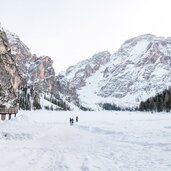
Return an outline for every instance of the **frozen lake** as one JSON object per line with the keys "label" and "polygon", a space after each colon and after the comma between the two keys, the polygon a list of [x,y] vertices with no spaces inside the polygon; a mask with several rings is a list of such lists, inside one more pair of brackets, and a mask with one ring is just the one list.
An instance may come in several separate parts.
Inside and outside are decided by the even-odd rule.
{"label": "frozen lake", "polygon": [[[17,117],[9,121],[0,121],[0,170],[3,171],[171,171],[171,114],[161,113],[157,113],[153,114],[149,113],[129,112],[60,112],[38,111],[34,111],[30,112],[20,112]],[[74,120],[77,115],[79,118],[79,122],[71,126],[69,123],[69,118],[73,116]]]}

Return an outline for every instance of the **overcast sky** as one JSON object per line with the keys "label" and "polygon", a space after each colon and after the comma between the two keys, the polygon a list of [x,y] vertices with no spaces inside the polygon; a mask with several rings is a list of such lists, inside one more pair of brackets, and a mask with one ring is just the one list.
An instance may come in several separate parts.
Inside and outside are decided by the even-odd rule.
{"label": "overcast sky", "polygon": [[171,0],[0,0],[0,20],[3,27],[17,34],[26,45],[30,48],[31,52],[39,55],[48,55],[53,59],[56,72],[64,70],[68,67],[84,59],[90,58],[94,54],[101,51],[108,50],[113,54],[121,45],[126,40],[132,37],[148,33],[154,34],[158,36],[171,37],[171,14],[170,10],[171,6]]}

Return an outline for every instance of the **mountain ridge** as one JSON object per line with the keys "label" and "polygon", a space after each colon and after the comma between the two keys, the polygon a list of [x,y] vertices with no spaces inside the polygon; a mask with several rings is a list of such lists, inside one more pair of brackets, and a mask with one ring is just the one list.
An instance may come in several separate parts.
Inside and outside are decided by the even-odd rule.
{"label": "mountain ridge", "polygon": [[[57,104],[59,101],[64,105],[63,101],[69,105],[73,106],[73,109],[80,108],[87,108],[93,110],[102,110],[103,104],[107,103],[114,104],[122,108],[132,107],[133,108],[137,107],[139,103],[171,86],[171,68],[170,70],[171,62],[171,38],[158,37],[151,34],[145,34],[126,40],[116,52],[112,55],[107,51],[100,52],[93,55],[91,58],[81,61],[74,65],[69,67],[64,71],[56,75],[53,66],[53,62],[51,58],[47,56],[42,56],[38,57],[30,52],[29,48],[24,44],[16,34],[1,29],[1,38],[0,45],[1,60],[4,61],[7,59],[13,63],[13,71],[8,67],[8,63],[1,63],[1,70],[5,72],[10,72],[12,76],[8,77],[13,88],[10,89],[13,93],[16,100],[16,92],[20,89],[19,93],[21,98],[26,95],[24,102],[29,104],[25,105],[30,109],[34,106],[29,99],[31,95],[32,100],[43,104],[43,96]],[[15,72],[17,77],[13,76]]]}
{"label": "mountain ridge", "polygon": [[[89,77],[85,81],[85,85],[83,85],[78,89],[76,91],[80,104],[78,104],[89,108],[93,108],[94,110],[101,109],[100,106],[101,103],[113,103],[119,106],[124,107],[137,107],[141,101],[146,99],[151,96],[152,96],[166,88],[171,85],[171,78],[170,76],[171,72],[170,68],[171,58],[171,38],[158,37],[154,35],[150,34],[145,34],[128,40],[124,42],[121,46],[114,54],[110,56],[109,61],[104,64],[104,66],[99,69]],[[67,72],[62,75],[66,80],[72,86],[72,79],[68,79]],[[78,65],[73,66],[79,70]],[[77,79],[76,75],[73,79]]]}

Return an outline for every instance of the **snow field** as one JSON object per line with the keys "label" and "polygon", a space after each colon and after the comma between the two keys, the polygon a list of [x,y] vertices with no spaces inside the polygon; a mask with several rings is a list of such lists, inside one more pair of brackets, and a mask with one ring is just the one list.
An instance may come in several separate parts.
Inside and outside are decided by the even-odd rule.
{"label": "snow field", "polygon": [[[80,112],[60,112],[38,111],[32,111],[30,112],[19,112],[18,117],[8,121],[1,121],[0,124],[0,165],[1,171],[83,171],[171,171],[171,115],[164,113],[155,114],[134,112]],[[79,122],[70,127],[69,118],[73,117],[75,120],[75,116],[79,116]]]}

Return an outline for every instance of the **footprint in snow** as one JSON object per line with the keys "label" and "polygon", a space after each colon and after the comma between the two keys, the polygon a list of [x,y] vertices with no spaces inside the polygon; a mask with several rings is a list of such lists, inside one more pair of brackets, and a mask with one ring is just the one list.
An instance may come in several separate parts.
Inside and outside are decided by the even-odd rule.
{"label": "footprint in snow", "polygon": [[89,171],[89,169],[87,165],[88,165],[88,158],[85,158],[83,164],[82,162],[81,170],[84,171]]}

